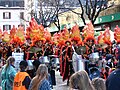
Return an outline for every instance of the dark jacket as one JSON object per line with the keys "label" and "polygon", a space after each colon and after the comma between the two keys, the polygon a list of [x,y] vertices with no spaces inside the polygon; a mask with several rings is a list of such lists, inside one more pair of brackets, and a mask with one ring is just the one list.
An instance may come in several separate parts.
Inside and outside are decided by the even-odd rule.
{"label": "dark jacket", "polygon": [[110,74],[106,81],[106,90],[120,90],[120,68],[118,69],[117,69]]}

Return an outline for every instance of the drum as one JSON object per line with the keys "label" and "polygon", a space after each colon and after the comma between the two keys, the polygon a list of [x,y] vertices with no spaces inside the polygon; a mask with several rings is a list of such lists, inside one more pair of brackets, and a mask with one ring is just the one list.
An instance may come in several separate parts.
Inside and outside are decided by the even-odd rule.
{"label": "drum", "polygon": [[99,68],[95,67],[91,67],[90,69],[89,67],[89,76],[91,80],[95,78],[99,78],[100,77],[100,73]]}
{"label": "drum", "polygon": [[48,57],[47,56],[43,56],[39,58],[39,61],[44,64],[50,63],[50,61]]}
{"label": "drum", "polygon": [[28,70],[32,70],[34,68],[32,62],[35,60],[27,60],[28,66]]}

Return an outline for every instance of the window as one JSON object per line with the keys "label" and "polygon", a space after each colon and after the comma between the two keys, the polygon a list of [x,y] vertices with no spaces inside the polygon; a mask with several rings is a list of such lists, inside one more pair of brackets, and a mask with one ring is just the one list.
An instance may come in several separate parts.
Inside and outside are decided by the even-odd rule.
{"label": "window", "polygon": [[9,31],[7,30],[11,30],[11,25],[3,25],[3,31],[5,30]]}
{"label": "window", "polygon": [[20,12],[20,19],[24,19],[24,12]]}
{"label": "window", "polygon": [[3,19],[11,19],[11,13],[9,12],[3,12]]}

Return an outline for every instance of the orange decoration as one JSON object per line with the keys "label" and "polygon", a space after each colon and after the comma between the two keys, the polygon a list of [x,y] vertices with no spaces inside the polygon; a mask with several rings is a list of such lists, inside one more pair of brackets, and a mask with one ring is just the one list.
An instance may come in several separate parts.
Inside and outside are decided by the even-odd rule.
{"label": "orange decoration", "polygon": [[10,31],[10,37],[11,39],[14,38],[15,34],[16,34],[16,30],[17,30],[13,24],[13,27]]}
{"label": "orange decoration", "polygon": [[104,42],[103,37],[104,39],[104,36],[101,31],[100,34],[98,37],[98,44],[103,44]]}
{"label": "orange decoration", "polygon": [[6,30],[3,32],[3,36],[2,40],[5,42],[9,42],[10,40],[10,36]]}
{"label": "orange decoration", "polygon": [[44,38],[48,41],[52,40],[51,39],[51,34],[47,29],[45,30],[44,31]]}
{"label": "orange decoration", "polygon": [[90,22],[88,23],[87,23],[83,29],[83,37],[85,38],[84,41],[85,42],[87,42],[89,40],[94,40],[94,44],[95,43],[94,32],[94,28],[92,23]]}
{"label": "orange decoration", "polygon": [[2,39],[2,30],[0,28],[0,39]]}
{"label": "orange decoration", "polygon": [[119,25],[117,25],[114,30],[114,38],[119,45],[120,42],[120,28],[117,26]]}
{"label": "orange decoration", "polygon": [[16,36],[20,38],[22,40],[20,41],[25,41],[25,37],[24,28],[21,26],[19,26],[16,33]]}
{"label": "orange decoration", "polygon": [[109,27],[107,27],[104,32],[104,34],[103,32],[104,38],[103,39],[105,44],[111,45],[110,34],[110,32]]}

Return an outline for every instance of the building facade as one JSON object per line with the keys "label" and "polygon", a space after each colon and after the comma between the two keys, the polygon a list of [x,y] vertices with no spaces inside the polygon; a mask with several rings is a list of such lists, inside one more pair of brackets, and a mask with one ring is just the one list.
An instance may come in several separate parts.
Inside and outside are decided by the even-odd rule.
{"label": "building facade", "polygon": [[24,0],[0,0],[0,15],[1,13],[0,18],[0,26],[3,31],[6,30],[8,31],[12,29],[11,28],[13,27],[13,24],[16,28],[20,25],[24,26],[25,28],[26,23],[25,25],[24,16],[24,11],[25,13],[24,4]]}
{"label": "building facade", "polygon": [[120,2],[119,4],[120,0],[108,0],[108,8],[100,13],[99,17],[98,18],[98,24],[97,22],[98,26],[99,26],[104,29],[105,26],[109,26],[112,31],[114,31],[114,29],[116,26],[117,24],[120,28]]}

